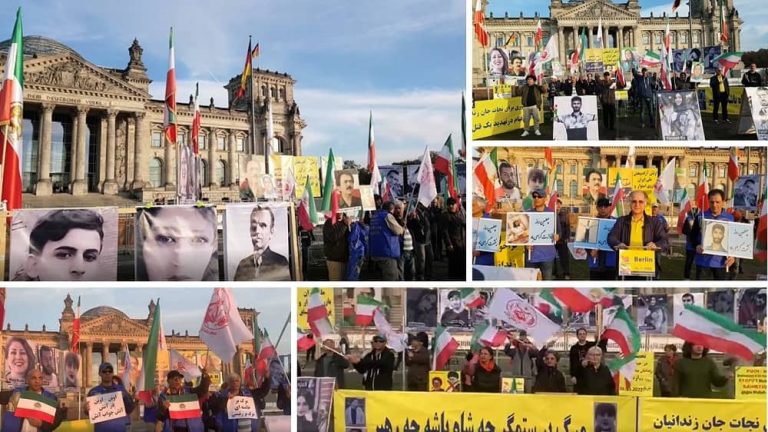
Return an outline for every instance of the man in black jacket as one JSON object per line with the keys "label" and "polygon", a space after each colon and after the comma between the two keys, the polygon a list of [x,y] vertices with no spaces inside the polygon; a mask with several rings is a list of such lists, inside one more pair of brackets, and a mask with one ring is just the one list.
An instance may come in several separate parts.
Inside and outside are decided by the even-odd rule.
{"label": "man in black jacket", "polygon": [[718,67],[716,75],[712,76],[710,79],[710,89],[711,87],[714,102],[713,115],[714,122],[718,124],[718,111],[720,107],[722,110],[722,117],[725,122],[729,124],[727,105],[728,104],[729,88],[728,78],[723,75],[722,67]]}
{"label": "man in black jacket", "polygon": [[416,209],[407,216],[407,227],[410,231],[413,241],[415,264],[415,280],[419,281],[428,280],[432,280],[432,268],[434,259],[431,242],[432,235],[430,222],[427,208],[418,202]]}
{"label": "man in black jacket", "polygon": [[567,244],[570,240],[571,232],[568,213],[565,209],[562,209],[562,201],[557,199],[555,208],[556,216],[558,240],[555,245],[558,256],[556,263],[555,270],[559,279],[570,280],[570,261],[569,263],[570,253]]}
{"label": "man in black jacket", "polygon": [[555,341],[554,340],[542,347],[537,358],[537,373],[533,389],[533,393],[550,392],[566,393],[566,389],[565,378],[562,372],[558,371],[558,364],[559,358],[555,352],[550,350]]}
{"label": "man in black jacket", "polygon": [[386,340],[382,335],[377,335],[373,337],[372,343],[373,349],[361,359],[358,355],[351,355],[346,357],[356,370],[363,375],[363,383],[365,390],[369,391],[378,390],[392,390],[393,382],[393,374],[395,359],[394,353],[386,347]]}
{"label": "man in black jacket", "polygon": [[[314,373],[315,377],[332,377],[336,379],[336,389],[345,389],[345,371],[350,365],[349,361],[344,357],[330,350],[327,350],[316,360]],[[335,341],[332,339],[327,339],[323,342],[323,346],[335,351],[336,350]]]}
{"label": "man in black jacket", "polygon": [[576,330],[577,339],[577,343],[571,346],[569,353],[569,369],[573,386],[573,391],[580,394],[583,386],[579,379],[582,375],[582,372],[587,364],[587,353],[589,349],[595,346],[600,347],[604,352],[607,346],[607,339],[603,339],[598,342],[592,341],[587,341],[587,329],[582,327]]}
{"label": "man in black jacket", "polygon": [[349,228],[351,224],[351,220],[346,214],[342,213],[337,219],[336,223],[332,223],[332,218],[326,218],[323,228],[323,241],[326,263],[328,270],[329,281],[339,281],[344,280],[345,271],[349,256],[349,249],[348,242]]}
{"label": "man in black jacket", "polygon": [[756,69],[756,64],[752,63],[749,70],[743,75],[742,80],[742,84],[746,87],[762,87],[762,78],[759,73]]}

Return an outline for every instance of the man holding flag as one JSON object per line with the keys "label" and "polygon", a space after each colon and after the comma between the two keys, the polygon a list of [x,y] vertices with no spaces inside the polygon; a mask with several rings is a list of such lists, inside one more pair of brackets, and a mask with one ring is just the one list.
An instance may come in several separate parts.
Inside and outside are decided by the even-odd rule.
{"label": "man holding flag", "polygon": [[189,432],[204,432],[205,428],[202,419],[201,403],[208,398],[208,390],[212,380],[204,368],[200,383],[197,387],[190,389],[183,385],[183,374],[175,370],[169,371],[166,376],[167,388],[158,397],[158,409],[156,431],[161,427],[162,432],[175,432],[181,430]]}
{"label": "man holding flag", "polygon": [[366,391],[386,390],[392,390],[393,384],[393,374],[395,361],[395,357],[392,351],[387,348],[387,341],[385,337],[377,334],[372,338],[372,350],[362,358],[356,354],[346,356],[349,361],[358,372],[363,375],[363,385]]}
{"label": "man holding flag", "polygon": [[44,389],[42,372],[33,368],[26,375],[26,386],[14,389],[10,396],[6,411],[2,418],[2,430],[14,432],[21,431],[41,432],[55,430],[66,417],[66,409],[58,409],[59,403],[58,398],[52,393]]}

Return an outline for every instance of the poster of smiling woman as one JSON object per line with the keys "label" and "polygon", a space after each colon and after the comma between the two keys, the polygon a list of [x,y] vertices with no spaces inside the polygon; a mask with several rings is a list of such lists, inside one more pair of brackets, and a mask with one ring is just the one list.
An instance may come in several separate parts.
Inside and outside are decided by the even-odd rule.
{"label": "poster of smiling woman", "polygon": [[17,211],[13,218],[11,229],[11,244],[9,268],[9,279],[15,281],[113,281],[117,279],[117,222],[118,214],[116,206],[84,209],[27,209]]}

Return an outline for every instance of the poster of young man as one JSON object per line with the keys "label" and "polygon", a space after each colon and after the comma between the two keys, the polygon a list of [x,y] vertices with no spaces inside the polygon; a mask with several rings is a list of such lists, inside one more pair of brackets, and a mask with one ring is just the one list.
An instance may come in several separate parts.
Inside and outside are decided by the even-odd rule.
{"label": "poster of young man", "polygon": [[405,190],[403,178],[403,167],[398,165],[389,165],[387,166],[380,166],[380,171],[388,185],[394,198],[403,198],[405,195]]}
{"label": "poster of young man", "polygon": [[[684,292],[676,294],[672,295],[673,305],[673,316],[678,317],[683,310],[686,305],[693,305],[701,307],[706,307],[704,299],[704,293],[699,293]],[[674,326],[674,323],[669,324]]]}
{"label": "poster of young man", "polygon": [[597,117],[598,110],[596,96],[577,96],[558,96],[554,98],[554,116],[553,139],[565,141],[590,140],[599,140],[599,135]]}
{"label": "poster of young man", "polygon": [[459,289],[439,289],[440,297],[440,315],[439,320],[441,326],[455,328],[471,328],[473,325],[472,315],[470,310],[464,303]]}
{"label": "poster of young man", "polygon": [[747,175],[745,176],[740,176],[736,181],[734,185],[734,193],[733,204],[734,208],[743,209],[752,211],[756,210],[757,206],[760,177],[759,175]]}
{"label": "poster of young man", "polygon": [[697,98],[696,92],[692,91],[677,91],[675,92],[661,92],[657,94],[659,102],[659,115],[662,139],[666,141],[696,141],[705,139],[702,121]]}
{"label": "poster of young man", "polygon": [[607,191],[607,178],[605,169],[589,168],[584,168],[584,175],[585,183],[582,190],[583,204],[590,206],[595,206],[598,199],[606,197]]}
{"label": "poster of young man", "polygon": [[717,45],[715,46],[708,46],[703,48],[703,52],[702,63],[704,64],[705,72],[707,73],[714,74],[717,68],[718,64],[714,60],[721,55],[722,51],[722,45]]}
{"label": "poster of young man", "polygon": [[744,89],[750,105],[752,116],[754,126],[757,134],[758,140],[768,140],[768,87],[748,87]]}
{"label": "poster of young man", "polygon": [[100,207],[85,209],[22,209],[14,212],[10,237],[9,279],[13,281],[115,281],[117,277],[117,249],[118,211],[116,207]]}
{"label": "poster of young man", "polygon": [[738,324],[751,328],[757,328],[758,324],[765,325],[766,315],[766,288],[748,288],[746,289],[738,289]]}
{"label": "poster of young man", "polygon": [[225,242],[225,272],[226,280],[241,281],[265,280],[270,281],[291,281],[291,271],[289,263],[290,249],[290,228],[288,218],[288,207],[280,203],[274,203],[267,205],[228,205],[226,208],[224,224]]}

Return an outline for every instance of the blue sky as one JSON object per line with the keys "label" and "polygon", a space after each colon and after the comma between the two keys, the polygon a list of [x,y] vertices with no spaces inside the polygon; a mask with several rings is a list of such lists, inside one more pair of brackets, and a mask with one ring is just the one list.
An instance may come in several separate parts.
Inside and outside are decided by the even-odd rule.
{"label": "blue sky", "polygon": [[[8,288],[5,303],[6,316],[3,330],[9,323],[12,329],[23,330],[26,323],[31,330],[40,331],[45,323],[47,330],[59,331],[59,320],[67,293],[71,295],[76,305],[78,296],[81,296],[81,313],[97,306],[109,306],[119,309],[132,318],[147,318],[149,300],[160,298],[162,319],[165,332],[170,335],[171,330],[182,333],[188,330],[190,335],[197,335],[203,320],[204,313],[213,292],[213,288],[145,288],[124,287],[120,288]],[[237,306],[243,308],[253,308],[260,312],[259,325],[263,328],[267,328],[273,343],[277,343],[277,339],[291,307],[290,298],[290,288],[233,288]],[[278,348],[281,354],[290,354],[290,322]]]}
{"label": "blue sky", "polygon": [[[143,59],[152,80],[151,92],[155,98],[162,98],[167,67],[169,26],[174,26],[176,37],[176,60],[179,101],[187,101],[196,81],[200,81],[202,101],[214,96],[217,106],[226,106],[226,94],[222,85],[241,72],[249,34],[262,45],[257,67],[289,73],[296,79],[295,98],[308,125],[304,133],[304,155],[325,155],[330,145],[338,156],[363,162],[366,156],[368,112],[373,109],[379,163],[384,165],[391,162],[421,156],[426,145],[437,151],[449,133],[459,136],[461,93],[465,85],[465,3],[456,0],[386,1],[317,1],[313,0],[269,1],[228,0],[223,2],[170,0],[164,1],[137,0],[130,3],[93,0],[35,0],[12,4],[23,6],[25,34],[51,37],[73,48],[90,61],[102,66],[124,68],[128,61],[128,48],[134,38],[138,38],[144,50]],[[0,39],[7,39],[12,31],[13,17],[9,12],[0,19]]]}
{"label": "blue sky", "polygon": [[[742,40],[742,50],[747,51],[768,48],[768,10],[765,6],[765,0],[732,0],[739,13],[740,18],[744,21],[741,34]],[[550,1],[546,0],[531,1],[527,0],[489,0],[488,11],[493,12],[495,16],[504,16],[505,11],[514,17],[519,16],[521,11],[527,16],[534,16],[535,11],[548,18]],[[642,16],[649,16],[652,11],[655,16],[661,16],[664,12],[671,13],[672,0],[639,0]],[[681,6],[678,10],[680,16],[687,16],[688,11],[687,0],[681,0]],[[613,0],[614,3],[626,3],[626,0],[622,1]]]}

